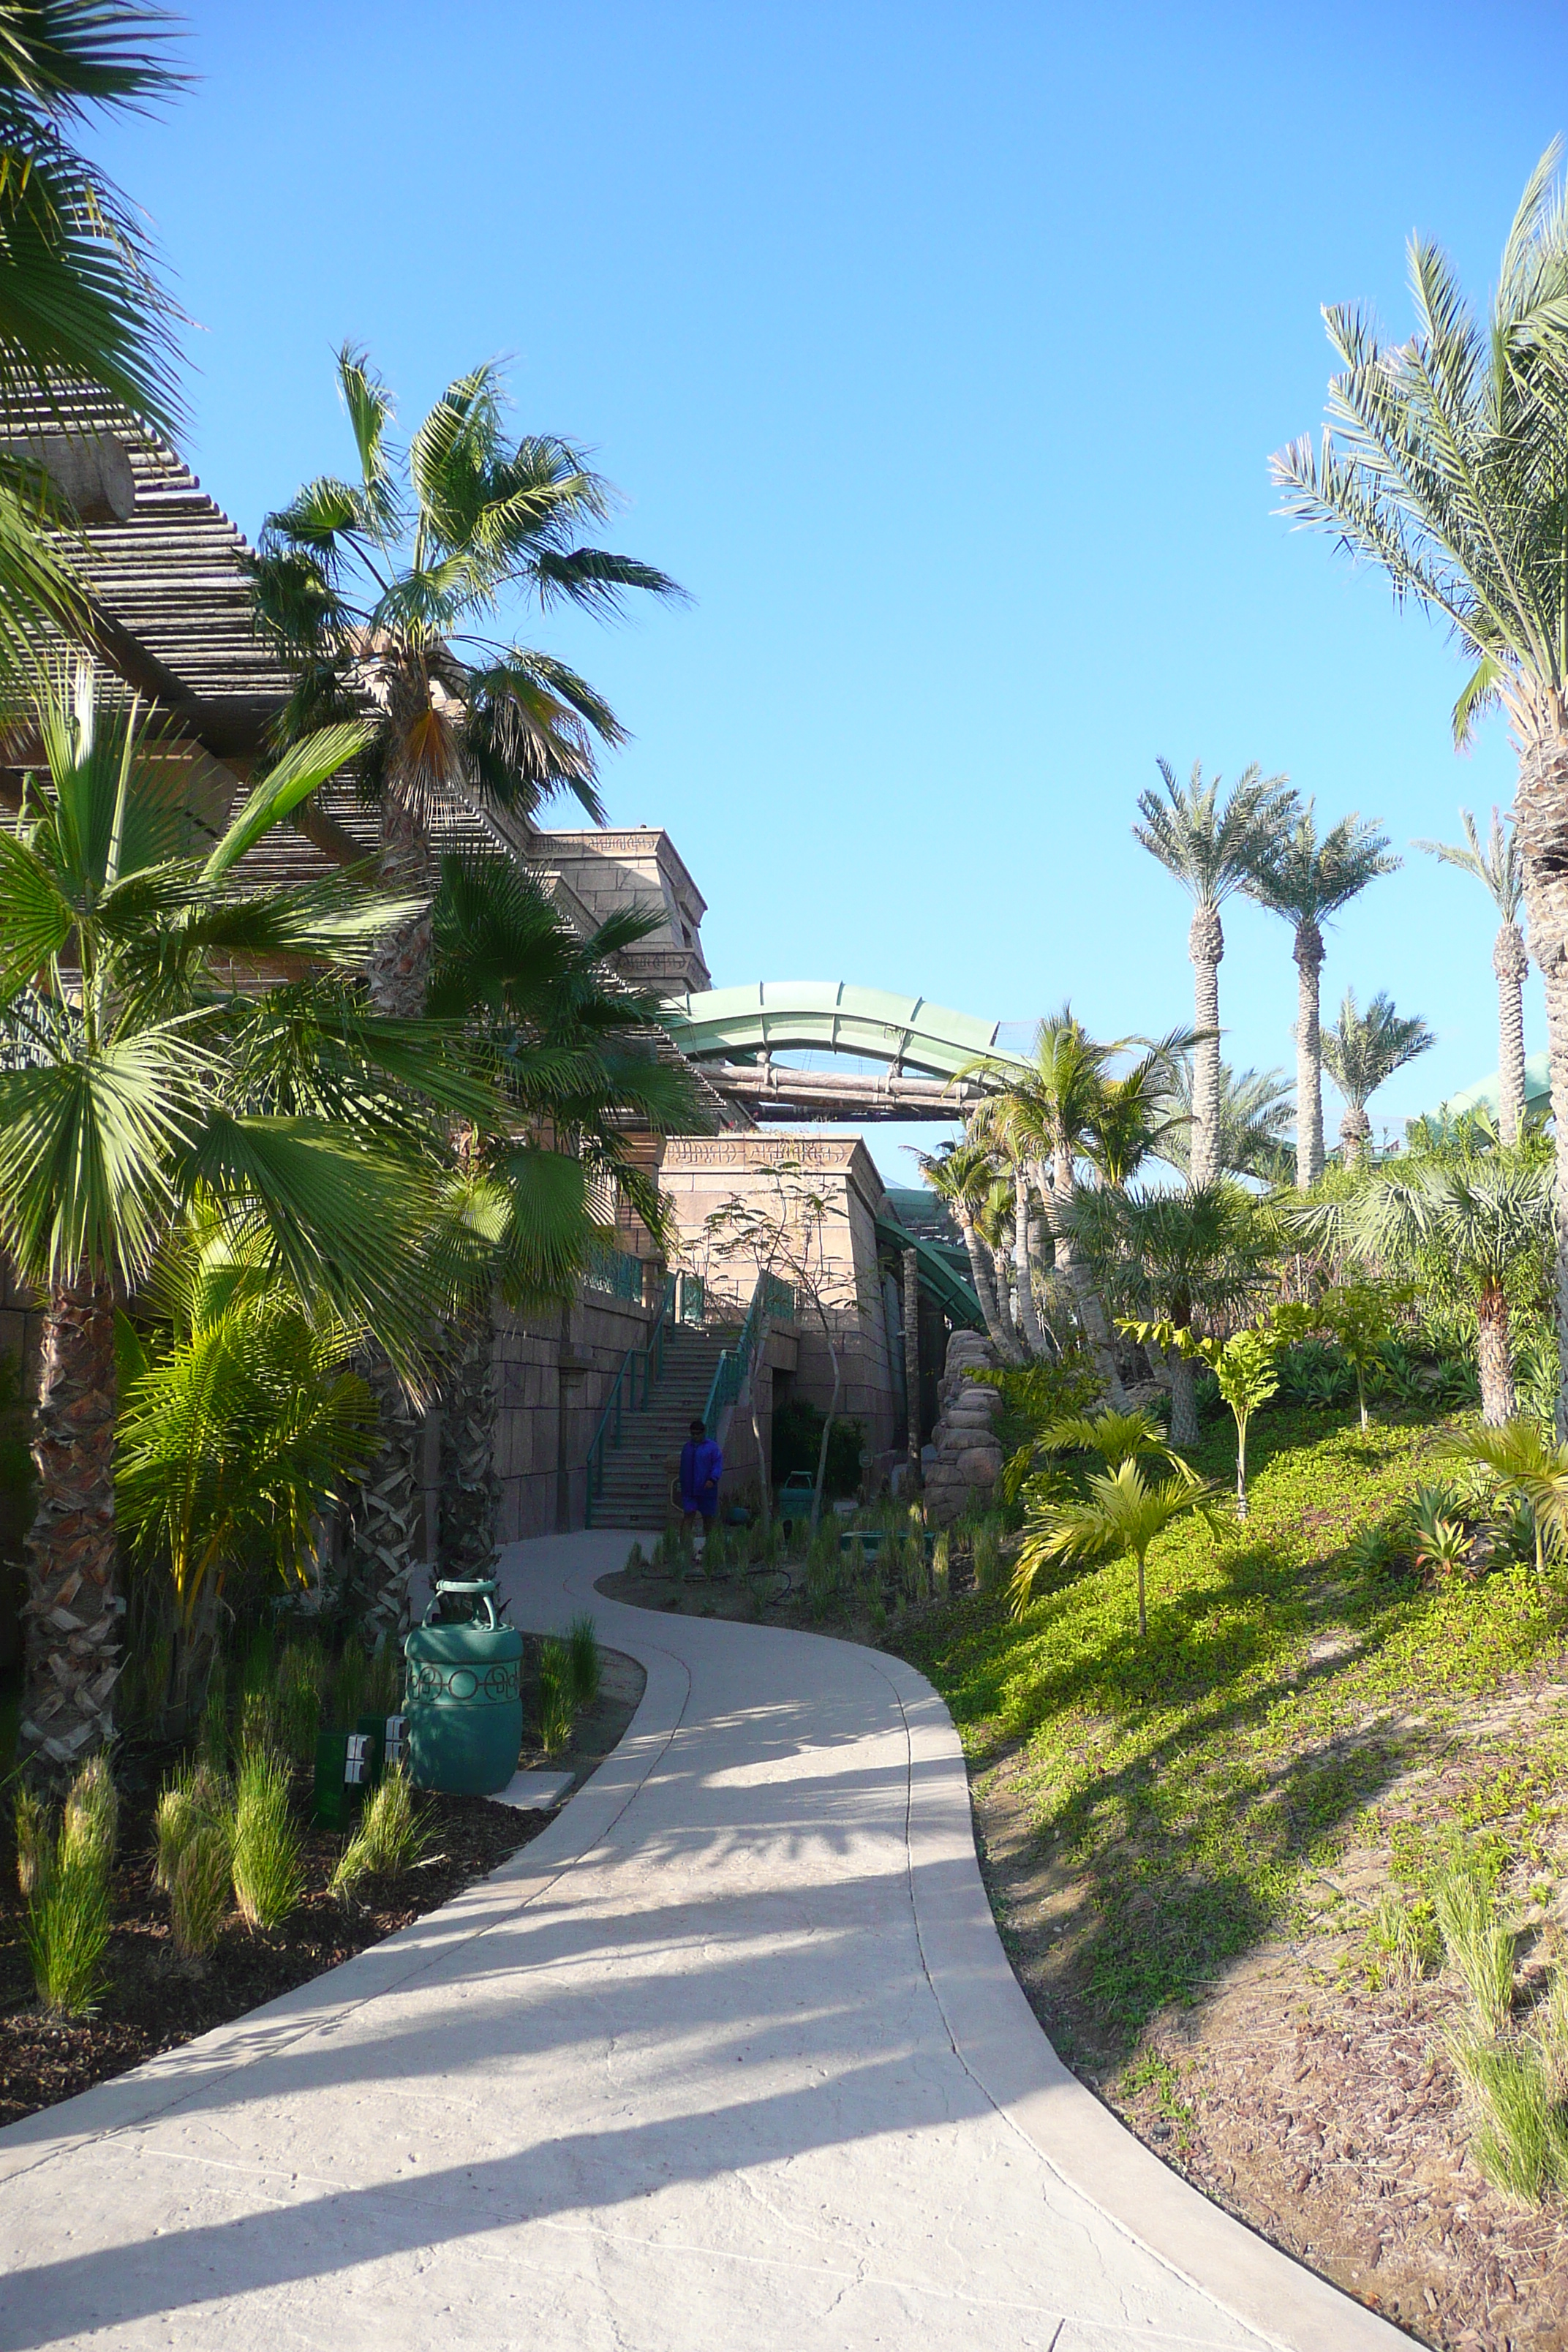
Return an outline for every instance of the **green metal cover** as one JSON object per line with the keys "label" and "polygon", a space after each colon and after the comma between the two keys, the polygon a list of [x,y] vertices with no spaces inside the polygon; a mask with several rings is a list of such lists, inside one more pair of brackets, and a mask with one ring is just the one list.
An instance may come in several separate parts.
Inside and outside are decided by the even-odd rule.
{"label": "green metal cover", "polygon": [[[1485,1108],[1495,1118],[1500,1107],[1500,1075],[1496,1071],[1446,1100],[1439,1106],[1439,1116],[1452,1118],[1477,1108]],[[1525,1064],[1525,1105],[1528,1112],[1550,1109],[1550,1065],[1547,1054],[1528,1055]]]}
{"label": "green metal cover", "polygon": [[914,1251],[920,1285],[955,1325],[984,1332],[984,1318],[973,1287],[949,1264],[944,1254],[890,1221],[877,1219],[876,1232],[879,1244],[899,1253],[910,1248]]}
{"label": "green metal cover", "polygon": [[802,981],[757,983],[687,994],[667,1003],[666,1024],[682,1051],[694,1059],[743,1056],[762,1051],[826,1050],[899,1065],[908,1072],[952,1078],[982,1055],[1012,1063],[1018,1057],[996,1050],[999,1025],[923,999],[840,982]]}

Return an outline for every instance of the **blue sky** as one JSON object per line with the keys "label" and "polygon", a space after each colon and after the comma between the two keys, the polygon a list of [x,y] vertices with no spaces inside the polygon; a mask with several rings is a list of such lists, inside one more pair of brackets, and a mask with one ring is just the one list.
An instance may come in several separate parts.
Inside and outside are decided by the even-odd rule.
{"label": "blue sky", "polygon": [[[1474,13],[1443,5],[1169,6],[574,5],[193,0],[187,54],[198,81],[164,121],[116,127],[97,150],[152,218],[192,319],[189,453],[211,491],[248,531],[307,475],[347,461],[331,356],[345,335],[366,341],[411,419],[463,367],[504,354],[521,428],[578,436],[626,496],[616,541],[670,570],[696,601],[606,631],[574,617],[528,625],[604,688],[636,738],[604,779],[612,820],[668,825],[710,904],[703,940],[716,981],[832,976],[912,991],[994,1018],[1025,1021],[1067,998],[1100,1034],[1164,1030],[1191,1008],[1185,902],[1128,830],[1156,760],[1285,771],[1328,820],[1352,806],[1382,818],[1400,846],[1511,796],[1511,758],[1500,724],[1463,760],[1448,738],[1458,667],[1438,630],[1271,512],[1268,453],[1320,418],[1329,363],[1319,304],[1363,297],[1403,328],[1405,235],[1436,235],[1483,292],[1527,172],[1567,119],[1568,26],[1558,9],[1491,0],[1479,60]],[[1412,853],[1331,934],[1324,1001],[1384,987],[1437,1030],[1439,1046],[1375,1098],[1373,1117],[1398,1119],[1496,1066],[1489,906],[1478,886]],[[1291,1066],[1295,977],[1285,928],[1247,905],[1228,911],[1221,1001],[1232,1060]],[[1531,975],[1528,1044],[1544,1045],[1539,979]],[[891,1181],[903,1175],[886,1129],[871,1140]]]}

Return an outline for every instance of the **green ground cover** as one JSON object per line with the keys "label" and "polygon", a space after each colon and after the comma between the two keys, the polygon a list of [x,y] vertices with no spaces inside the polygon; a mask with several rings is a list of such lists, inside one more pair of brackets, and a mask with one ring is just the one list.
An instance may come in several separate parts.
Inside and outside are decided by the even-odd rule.
{"label": "green ground cover", "polygon": [[[1040,1840],[1092,1899],[1079,1979],[1108,2039],[1126,2052],[1163,2005],[1196,2000],[1232,1959],[1268,1935],[1321,1923],[1325,1873],[1350,1844],[1389,1849],[1393,1876],[1418,1886],[1457,1826],[1496,1843],[1500,1858],[1543,1866],[1552,1856],[1557,1794],[1568,1766],[1568,1717],[1554,1699],[1528,1713],[1528,1729],[1500,1743],[1464,1741],[1464,1730],[1498,1694],[1548,1676],[1568,1639],[1568,1593],[1522,1570],[1431,1583],[1364,1563],[1351,1549],[1357,1533],[1389,1515],[1435,1471],[1430,1457],[1441,1423],[1394,1415],[1362,1433],[1350,1412],[1275,1409],[1257,1423],[1251,1518],[1218,1538],[1189,1521],[1159,1538],[1149,1556],[1149,1642],[1138,1643],[1132,1563],[1064,1573],[1016,1624],[1001,1592],[974,1594],[909,1628],[900,1645],[947,1698],[974,1771],[1013,1757]],[[1448,1761],[1441,1808],[1410,1807],[1405,1776],[1438,1755]],[[1195,1461],[1222,1481],[1234,1465],[1229,1432],[1214,1431]],[[1456,1794],[1450,1773],[1457,1748],[1466,1759]]]}

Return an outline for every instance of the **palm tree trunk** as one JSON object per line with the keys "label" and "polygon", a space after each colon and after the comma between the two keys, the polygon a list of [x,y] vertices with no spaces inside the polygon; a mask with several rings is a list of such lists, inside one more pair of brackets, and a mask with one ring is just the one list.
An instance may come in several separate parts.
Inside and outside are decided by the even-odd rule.
{"label": "palm tree trunk", "polygon": [[1531,951],[1544,980],[1554,1136],[1555,1320],[1560,1362],[1556,1434],[1568,1440],[1568,721],[1558,714],[1555,725],[1549,717],[1526,739],[1521,753],[1516,802],[1516,834],[1521,852]]}
{"label": "palm tree trunk", "polygon": [[1029,1358],[1038,1358],[1045,1353],[1045,1344],[1038,1320],[1033,1292],[1028,1245],[1028,1172],[1021,1162],[1013,1171],[1015,1192],[1014,1264],[1018,1318]]}
{"label": "palm tree trunk", "polygon": [[999,1321],[1010,1335],[1011,1343],[1016,1361],[1022,1364],[1026,1359],[1019,1339],[1014,1306],[1010,1261],[1004,1247],[998,1244],[992,1245]]}
{"label": "palm tree trunk", "polygon": [[1200,1034],[1194,1050],[1194,1116],[1190,1163],[1192,1186],[1195,1189],[1212,1181],[1217,1172],[1220,1051],[1218,997],[1218,965],[1224,954],[1223,930],[1217,908],[1201,903],[1194,910],[1189,932],[1189,957],[1194,968],[1194,1029]]}
{"label": "palm tree trunk", "polygon": [[1517,1407],[1509,1305],[1500,1285],[1489,1284],[1483,1288],[1478,1302],[1478,1351],[1483,1424],[1499,1428],[1514,1418]]}
{"label": "palm tree trunk", "polygon": [[1525,1087],[1522,988],[1528,970],[1528,956],[1517,924],[1505,921],[1497,934],[1492,959],[1498,983],[1500,1024],[1500,1138],[1505,1148],[1517,1143],[1523,1123]]}
{"label": "palm tree trunk", "polygon": [[[426,1002],[432,940],[432,919],[428,907],[399,929],[385,935],[367,961],[366,969],[372,1009],[386,1018],[411,1019],[422,1016]],[[428,898],[434,891],[435,875],[430,834],[422,812],[396,789],[395,780],[389,777],[381,801],[379,870],[383,882],[392,890]]]}
{"label": "palm tree trunk", "polygon": [[440,1481],[439,1555],[442,1576],[456,1580],[489,1576],[496,1561],[500,1489],[495,1468],[496,1391],[493,1367],[493,1326],[488,1299],[470,1307],[463,1318],[458,1349],[448,1372],[440,1401]]}
{"label": "palm tree trunk", "polygon": [[963,1204],[955,1202],[955,1210],[970,1263],[972,1278],[989,1339],[1006,1364],[1019,1360],[1019,1352],[1011,1333],[1005,1330],[997,1307],[995,1292],[984,1252],[972,1215]]}
{"label": "palm tree trunk", "polygon": [[110,1696],[118,1675],[122,1601],[117,1592],[114,1458],[116,1382],[112,1292],[108,1283],[88,1278],[52,1285],[44,1316],[38,1405],[32,1452],[38,1480],[37,1510],[28,1539],[26,1679],[20,1733],[22,1754],[58,1769],[70,1768],[99,1748],[111,1727]]}
{"label": "palm tree trunk", "polygon": [[351,1600],[363,1632],[374,1644],[399,1638],[408,1624],[409,1587],[418,1536],[422,1479],[423,1424],[408,1401],[395,1370],[381,1351],[366,1349],[356,1366],[371,1389],[378,1408],[381,1439],[374,1460],[353,1498],[350,1514],[348,1579]]}
{"label": "palm tree trunk", "polygon": [[1179,1449],[1190,1450],[1198,1444],[1201,1433],[1195,1405],[1195,1392],[1192,1364],[1176,1347],[1167,1353],[1166,1362],[1169,1376],[1172,1407],[1169,1433],[1172,1445]]}
{"label": "palm tree trunk", "polygon": [[1322,1176],[1324,1167],[1320,982],[1324,952],[1321,930],[1315,921],[1298,926],[1293,954],[1299,971],[1297,1031],[1297,1112],[1296,1131],[1297,1188],[1305,1192]]}
{"label": "palm tree trunk", "polygon": [[1340,1129],[1342,1165],[1348,1169],[1358,1165],[1371,1131],[1371,1122],[1363,1105],[1348,1104],[1341,1120]]}
{"label": "palm tree trunk", "polygon": [[1079,1318],[1108,1402],[1117,1411],[1126,1410],[1126,1393],[1121,1379],[1105,1309],[1090,1271],[1079,1254],[1069,1224],[1072,1188],[1070,1159],[1058,1150],[1053,1183],[1042,1168],[1036,1174],[1052,1237],[1057,1267],[1069,1286]]}

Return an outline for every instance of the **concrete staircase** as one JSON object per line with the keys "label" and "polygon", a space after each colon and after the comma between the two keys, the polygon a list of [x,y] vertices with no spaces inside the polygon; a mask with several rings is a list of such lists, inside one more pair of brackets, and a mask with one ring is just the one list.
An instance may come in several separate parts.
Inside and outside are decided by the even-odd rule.
{"label": "concrete staircase", "polygon": [[691,1420],[702,1413],[721,1349],[736,1339],[735,1332],[677,1326],[669,1331],[665,1342],[662,1376],[654,1385],[647,1403],[623,1416],[621,1443],[605,1448],[604,1485],[593,1502],[592,1519],[594,1527],[661,1531],[670,1516],[669,1484]]}

